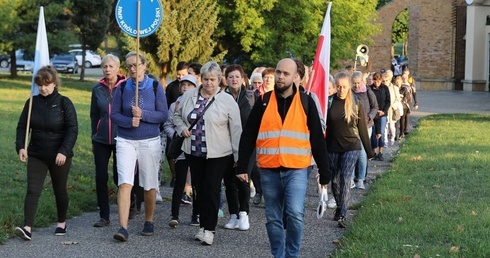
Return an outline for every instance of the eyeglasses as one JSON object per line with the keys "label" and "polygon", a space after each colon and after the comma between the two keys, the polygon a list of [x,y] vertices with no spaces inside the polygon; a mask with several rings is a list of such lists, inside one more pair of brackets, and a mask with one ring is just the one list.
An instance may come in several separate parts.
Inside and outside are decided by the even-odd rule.
{"label": "eyeglasses", "polygon": [[138,64],[130,64],[126,65],[126,69],[129,70],[133,68],[136,68],[142,65],[144,63],[140,63]]}
{"label": "eyeglasses", "polygon": [[254,81],[253,84],[262,84],[262,82],[258,81]]}

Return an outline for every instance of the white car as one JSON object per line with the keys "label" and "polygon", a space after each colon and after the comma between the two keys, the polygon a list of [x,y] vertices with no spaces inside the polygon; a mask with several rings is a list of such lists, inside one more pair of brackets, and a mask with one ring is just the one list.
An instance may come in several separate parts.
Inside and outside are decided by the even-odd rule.
{"label": "white car", "polygon": [[34,64],[33,57],[26,54],[26,53],[23,49],[19,49],[15,51],[16,59],[16,66],[17,70],[29,72],[33,72]]}
{"label": "white car", "polygon": [[[84,66],[87,68],[90,68],[94,66],[100,66],[101,64],[101,56],[96,53],[95,52],[90,50],[86,50],[85,58],[85,62]],[[82,64],[82,49],[74,49],[69,51],[70,54],[74,55],[77,60],[79,66],[83,65]]]}

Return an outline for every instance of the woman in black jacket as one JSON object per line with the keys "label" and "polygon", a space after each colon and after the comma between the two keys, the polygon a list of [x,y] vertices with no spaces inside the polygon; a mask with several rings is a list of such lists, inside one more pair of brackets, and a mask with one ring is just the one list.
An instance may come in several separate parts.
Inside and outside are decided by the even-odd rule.
{"label": "woman in black jacket", "polygon": [[351,176],[363,145],[369,158],[374,156],[370,145],[366,120],[366,116],[363,103],[357,100],[351,89],[351,80],[349,74],[344,72],[339,72],[335,77],[335,83],[337,87],[337,92],[332,101],[330,108],[328,109],[327,122],[326,142],[329,149],[330,170],[332,171],[332,190],[337,206],[334,216],[334,220],[338,221],[340,227],[345,227],[347,211],[349,204],[351,183]]}
{"label": "woman in black jacket", "polygon": [[[249,182],[244,182],[238,179],[235,175],[234,168],[230,167],[228,172],[224,175],[225,190],[230,216],[230,220],[224,227],[227,229],[249,230],[249,220],[248,216],[249,210],[250,188]],[[243,69],[240,65],[234,64],[227,67],[225,72],[225,76],[227,84],[226,92],[233,96],[239,107],[242,127],[244,127],[252,108],[252,106],[249,100],[254,97],[252,95],[248,97],[246,88],[244,85],[245,74]],[[251,172],[252,166],[248,170],[249,177]]]}
{"label": "woman in black jacket", "polygon": [[[22,162],[27,162],[27,192],[24,205],[24,227],[15,227],[15,234],[25,240],[31,240],[31,230],[47,171],[49,171],[56,200],[57,212],[57,227],[54,235],[66,235],[66,217],[68,206],[67,180],[72,161],[74,147],[78,133],[77,115],[73,104],[70,99],[59,94],[57,88],[60,83],[56,70],[53,66],[44,66],[39,69],[34,80],[38,87],[40,94],[33,97],[30,127],[27,129],[27,121],[29,105],[29,99],[25,105],[17,126],[16,149]],[[25,138],[27,130],[31,129],[31,138],[27,150],[25,146]]]}

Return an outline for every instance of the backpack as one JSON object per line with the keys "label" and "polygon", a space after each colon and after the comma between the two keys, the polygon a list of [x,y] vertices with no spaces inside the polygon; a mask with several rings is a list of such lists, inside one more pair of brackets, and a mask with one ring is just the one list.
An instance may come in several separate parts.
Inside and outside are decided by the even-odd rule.
{"label": "backpack", "polygon": [[403,99],[402,100],[404,104],[408,104],[409,107],[412,102],[412,90],[410,85],[408,84],[402,84],[402,89],[404,89]]}

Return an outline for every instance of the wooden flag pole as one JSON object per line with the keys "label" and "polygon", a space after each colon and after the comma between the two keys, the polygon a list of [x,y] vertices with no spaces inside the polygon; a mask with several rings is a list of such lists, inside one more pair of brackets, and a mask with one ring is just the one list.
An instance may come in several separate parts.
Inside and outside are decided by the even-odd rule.
{"label": "wooden flag pole", "polygon": [[32,88],[31,90],[29,102],[28,113],[26,127],[25,139],[24,148],[27,152],[28,141],[29,137],[29,132],[31,116],[32,111],[33,95]]}
{"label": "wooden flag pole", "polygon": [[135,70],[136,68],[135,91],[135,106],[138,107],[139,99],[138,100],[139,92],[139,85],[138,78],[139,74],[138,71],[139,65],[140,59],[139,61],[140,35],[140,15],[141,1],[138,1],[137,4],[137,40],[136,59],[136,65]]}

